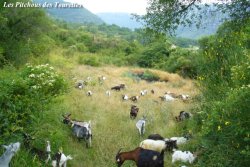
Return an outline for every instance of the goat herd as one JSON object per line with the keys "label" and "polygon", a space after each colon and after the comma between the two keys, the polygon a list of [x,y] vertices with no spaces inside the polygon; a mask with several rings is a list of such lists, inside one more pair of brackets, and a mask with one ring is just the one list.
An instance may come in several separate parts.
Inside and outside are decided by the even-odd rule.
{"label": "goat herd", "polygon": [[[125,152],[121,152],[121,148],[117,153],[115,158],[118,166],[119,167],[127,160],[131,160],[135,162],[138,167],[164,167],[164,152],[172,152],[172,163],[175,163],[177,161],[193,163],[193,162],[197,156],[198,152],[192,153],[189,151],[185,151],[177,150],[179,145],[186,143],[192,135],[188,134],[183,137],[177,137],[165,138],[158,134],[150,134],[148,138],[144,140],[140,143],[138,147],[131,151]],[[24,147],[29,150],[30,153],[39,157],[39,159],[47,163],[51,160],[51,165],[54,167],[66,167],[67,161],[72,159],[71,155],[66,156],[60,149],[55,155],[51,156],[50,142],[48,140],[46,146],[45,151],[36,148],[31,146],[30,141],[34,139],[28,134],[24,134]],[[91,125],[91,121],[87,122],[79,121],[71,118],[71,114],[63,114],[63,123],[68,125],[71,127],[73,135],[79,140],[83,139],[86,143],[86,147],[91,147],[92,137]],[[11,160],[15,153],[19,150],[20,146],[19,142],[15,143],[12,143],[8,146],[3,146],[6,150],[0,158],[0,167],[8,167]],[[180,99],[186,101],[190,99],[190,96],[182,94],[178,95],[167,91],[164,95],[159,97],[163,101],[172,101],[176,99]],[[135,103],[138,101],[141,96],[145,96],[150,92],[147,90],[141,90],[139,95],[129,97],[128,95],[124,94],[121,97],[123,101],[130,100]],[[146,121],[146,117],[145,116],[137,121],[135,125],[139,132],[139,135],[142,136],[145,132]],[[178,116],[175,117],[176,121],[182,121],[191,117],[191,113],[185,111],[181,111]],[[111,91],[119,91],[126,89],[126,84],[121,84],[110,88],[112,89],[105,92],[106,96],[111,96]],[[75,88],[82,90],[92,80],[89,76],[85,82],[81,80],[76,83]],[[139,108],[133,104],[130,109],[130,118],[135,119],[139,111]],[[103,76],[98,77],[99,84],[103,84],[107,78]],[[86,93],[87,96],[92,96],[93,92],[89,89]],[[154,94],[156,90],[151,90],[150,93]]]}

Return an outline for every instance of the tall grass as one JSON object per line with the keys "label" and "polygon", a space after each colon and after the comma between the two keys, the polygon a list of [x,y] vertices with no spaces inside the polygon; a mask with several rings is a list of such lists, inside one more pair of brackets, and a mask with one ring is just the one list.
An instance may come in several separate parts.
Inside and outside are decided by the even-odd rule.
{"label": "tall grass", "polygon": [[[173,84],[177,81],[169,79],[169,83],[163,82],[151,82],[149,83],[145,81],[135,82],[130,77],[124,77],[124,73],[130,70],[130,68],[124,67],[120,68],[112,67],[103,67],[75,66],[75,68],[60,68],[61,72],[65,74],[72,86],[68,93],[55,99],[48,108],[48,111],[41,113],[41,119],[33,123],[32,127],[36,133],[32,134],[37,138],[32,144],[41,149],[45,148],[45,141],[50,139],[53,152],[56,152],[61,146],[65,154],[71,154],[74,160],[68,161],[68,166],[77,167],[109,167],[116,166],[115,161],[115,155],[120,147],[124,151],[131,150],[139,146],[137,145],[150,134],[154,133],[158,133],[165,137],[180,136],[189,130],[184,128],[186,123],[175,124],[174,116],[182,110],[189,111],[193,106],[189,103],[184,103],[181,101],[169,102],[161,102],[158,97],[168,90],[182,92],[184,92],[193,96],[198,92],[193,92],[194,86],[191,81],[178,78],[186,84],[178,88],[169,86],[169,84]],[[92,124],[93,139],[92,148],[86,148],[83,141],[79,142],[76,138],[72,136],[70,127],[62,123],[62,114],[71,113],[74,119],[86,121],[91,120]],[[131,120],[129,116],[130,108],[132,102],[128,101],[121,101],[121,94],[138,95],[141,89],[155,90],[156,94],[149,94],[145,97],[141,97],[136,105],[140,108],[138,116],[135,120]],[[38,160],[30,160],[34,158],[25,151],[21,150],[13,160],[12,166],[30,166],[32,167],[39,166]],[[144,137],[140,137],[135,125],[136,121],[144,115],[147,115],[146,130]],[[94,84],[90,84],[82,90],[75,89],[73,77],[85,80],[90,75]],[[125,83],[128,87],[120,92],[112,92],[110,97],[105,96],[105,91],[120,83]],[[170,154],[165,154],[165,166],[171,166],[171,158]],[[102,75],[108,78],[101,86],[98,82],[97,77]],[[123,165],[126,167],[135,166],[133,162],[128,161]],[[92,97],[85,96],[88,89],[94,93]],[[178,162],[174,167],[180,164]],[[27,163],[20,163],[25,161]],[[43,163],[41,166],[45,166]]]}

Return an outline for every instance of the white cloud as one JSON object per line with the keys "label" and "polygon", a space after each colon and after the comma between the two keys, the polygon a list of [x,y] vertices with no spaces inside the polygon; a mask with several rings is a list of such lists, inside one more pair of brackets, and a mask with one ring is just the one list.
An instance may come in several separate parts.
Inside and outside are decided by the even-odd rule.
{"label": "white cloud", "polygon": [[85,8],[86,8],[92,12],[94,13],[107,12],[121,12],[130,13],[145,14],[146,12],[147,0],[66,0],[64,1],[75,3],[83,4]]}

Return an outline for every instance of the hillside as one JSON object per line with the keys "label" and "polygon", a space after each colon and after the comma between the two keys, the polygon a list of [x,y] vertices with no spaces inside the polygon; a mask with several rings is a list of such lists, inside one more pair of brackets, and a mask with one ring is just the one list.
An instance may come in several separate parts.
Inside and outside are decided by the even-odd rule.
{"label": "hillside", "polygon": [[97,14],[105,23],[109,24],[113,24],[117,25],[121,27],[126,27],[132,29],[132,30],[136,28],[141,28],[142,26],[141,24],[135,21],[136,20],[131,18],[133,17],[128,13],[97,13]]}
{"label": "hillside", "polygon": [[[67,22],[78,23],[89,23],[100,24],[104,23],[103,20],[85,8],[77,8],[79,9],[71,8],[66,8],[62,9],[58,8],[48,8],[46,10],[50,16],[51,16],[57,19],[63,20]],[[52,3],[56,2],[63,3],[68,3],[61,0],[51,0],[48,2]],[[38,2],[40,3],[47,2],[49,1],[43,0],[34,0],[34,2]]]}

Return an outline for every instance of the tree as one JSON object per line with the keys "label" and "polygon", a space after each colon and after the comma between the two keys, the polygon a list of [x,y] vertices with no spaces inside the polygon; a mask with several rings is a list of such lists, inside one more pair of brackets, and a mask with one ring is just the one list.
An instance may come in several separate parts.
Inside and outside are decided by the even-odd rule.
{"label": "tree", "polygon": [[226,20],[234,20],[234,23],[238,25],[243,26],[246,21],[250,16],[250,10],[249,8],[250,4],[250,0],[218,0],[212,1],[215,3],[206,3],[202,0],[148,0],[149,7],[147,8],[147,12],[145,16],[140,16],[136,15],[136,18],[146,24],[146,26],[151,28],[157,31],[166,32],[172,34],[176,28],[180,25],[184,25],[185,26],[193,24],[195,22],[197,26],[199,26],[203,18],[216,11],[223,13],[227,13],[228,17],[227,16]]}

